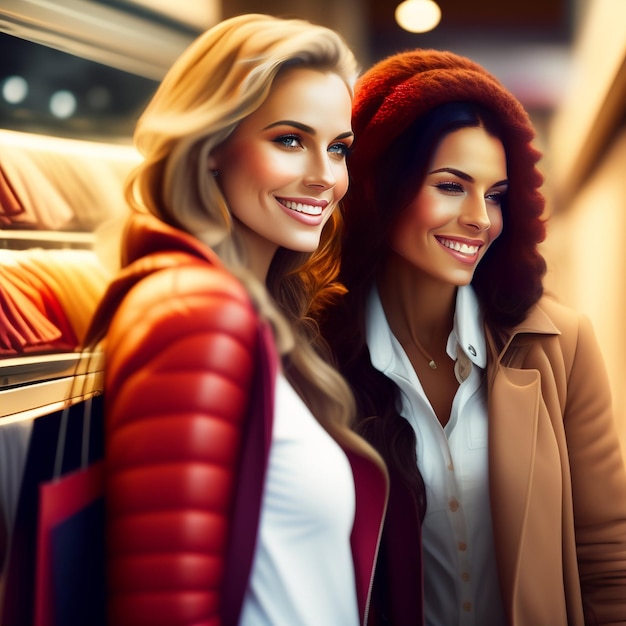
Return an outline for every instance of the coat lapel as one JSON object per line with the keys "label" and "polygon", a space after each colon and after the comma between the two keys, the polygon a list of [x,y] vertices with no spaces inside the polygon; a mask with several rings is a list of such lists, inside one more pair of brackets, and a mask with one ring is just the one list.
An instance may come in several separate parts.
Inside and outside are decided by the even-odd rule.
{"label": "coat lapel", "polygon": [[538,413],[538,398],[540,391],[539,376],[537,371],[509,369],[501,366],[496,373],[490,391],[489,418],[490,442],[498,442],[489,446],[490,484],[494,537],[503,594],[503,598],[511,598],[514,594],[518,565],[523,538],[527,506],[530,497],[531,481],[535,456]]}
{"label": "coat lapel", "polygon": [[489,354],[488,358],[489,438],[490,488],[494,537],[502,594],[507,614],[511,616],[517,613],[515,604],[521,593],[519,586],[523,568],[528,561],[524,552],[524,537],[529,525],[529,518],[537,509],[537,498],[544,498],[537,491],[537,450],[542,410],[541,377],[539,371],[528,363],[528,355],[535,342],[528,335],[560,333],[540,309],[535,308],[523,325],[516,327],[509,336],[500,341],[501,349],[496,348],[497,340],[488,328],[486,334]]}

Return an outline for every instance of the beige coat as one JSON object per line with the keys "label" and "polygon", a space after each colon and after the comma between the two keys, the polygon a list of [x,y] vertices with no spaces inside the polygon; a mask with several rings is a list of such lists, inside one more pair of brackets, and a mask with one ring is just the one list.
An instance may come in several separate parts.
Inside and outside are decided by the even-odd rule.
{"label": "beige coat", "polygon": [[488,332],[489,428],[490,487],[497,559],[505,608],[511,626],[578,626],[594,624],[626,624],[626,476],[613,417],[610,393],[604,364],[590,322],[544,297],[525,320],[505,342],[502,350],[496,349],[497,339]]}

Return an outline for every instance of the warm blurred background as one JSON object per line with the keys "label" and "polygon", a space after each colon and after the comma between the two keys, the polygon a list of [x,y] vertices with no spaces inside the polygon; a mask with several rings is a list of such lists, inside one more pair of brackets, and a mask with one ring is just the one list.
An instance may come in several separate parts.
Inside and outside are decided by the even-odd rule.
{"label": "warm blurred background", "polygon": [[442,15],[436,28],[422,33],[404,31],[395,20],[396,0],[0,0],[0,129],[118,143],[128,143],[137,116],[171,62],[198,33],[223,18],[250,11],[295,16],[328,25],[341,32],[355,50],[363,67],[393,52],[412,47],[447,49],[470,56],[495,74],[523,103],[537,127],[537,143],[545,155],[541,165],[546,178],[545,190],[550,218],[549,237],[543,248],[550,266],[546,285],[566,303],[591,316],[603,350],[613,386],[617,424],[626,450],[626,265],[626,0],[437,0]]}

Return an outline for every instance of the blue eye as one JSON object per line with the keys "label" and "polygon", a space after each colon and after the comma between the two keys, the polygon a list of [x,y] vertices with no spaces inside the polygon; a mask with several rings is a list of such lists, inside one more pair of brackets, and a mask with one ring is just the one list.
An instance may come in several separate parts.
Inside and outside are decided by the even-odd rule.
{"label": "blue eye", "polygon": [[295,134],[288,134],[286,135],[282,135],[272,140],[275,143],[282,145],[287,148],[296,148],[302,146],[302,140],[300,136]]}
{"label": "blue eye", "polygon": [[351,151],[350,146],[342,142],[337,143],[333,144],[328,148],[328,152],[334,153],[339,155],[345,158],[349,155]]}

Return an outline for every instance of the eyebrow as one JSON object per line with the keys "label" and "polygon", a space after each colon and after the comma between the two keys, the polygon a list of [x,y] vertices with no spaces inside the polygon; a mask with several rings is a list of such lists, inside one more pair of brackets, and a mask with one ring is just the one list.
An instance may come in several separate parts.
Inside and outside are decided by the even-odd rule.
{"label": "eyebrow", "polygon": [[[267,130],[273,128],[277,126],[290,126],[302,131],[306,133],[314,136],[316,133],[315,129],[305,124],[296,121],[290,120],[279,120],[265,127],[263,130]],[[354,136],[354,133],[351,131],[347,131],[335,137],[336,140],[348,138]]]}
{"label": "eyebrow", "polygon": [[[445,167],[438,169],[429,172],[429,174],[442,173],[450,173],[468,182],[475,182],[474,178],[468,174],[459,170],[452,168]],[[493,184],[491,187],[497,187],[501,186],[508,185],[508,179],[504,179]]]}

